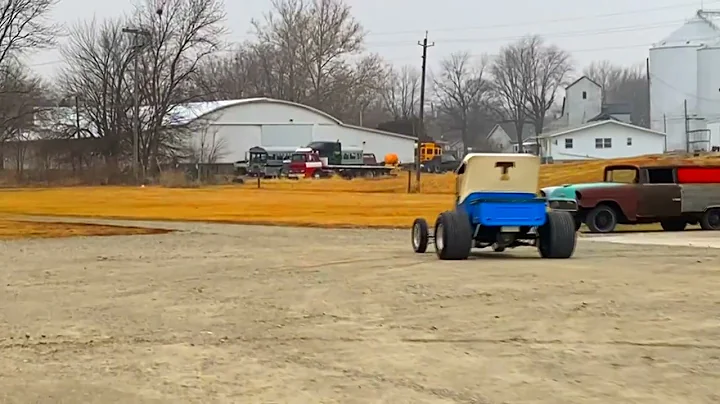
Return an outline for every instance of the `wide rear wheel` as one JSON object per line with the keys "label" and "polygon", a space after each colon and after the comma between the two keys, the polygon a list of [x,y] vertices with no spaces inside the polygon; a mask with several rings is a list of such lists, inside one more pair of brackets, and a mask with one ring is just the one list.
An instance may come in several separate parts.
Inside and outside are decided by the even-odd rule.
{"label": "wide rear wheel", "polygon": [[436,219],[434,237],[436,253],[439,259],[444,260],[464,260],[469,257],[472,246],[472,228],[467,214],[460,210],[453,211],[445,211]]}
{"label": "wide rear wheel", "polygon": [[573,254],[576,246],[577,238],[577,234],[575,230],[575,223],[573,217],[569,212],[555,211],[550,211],[547,215],[547,220],[545,224],[538,229],[538,249],[542,258],[548,258],[561,259],[570,258]]}

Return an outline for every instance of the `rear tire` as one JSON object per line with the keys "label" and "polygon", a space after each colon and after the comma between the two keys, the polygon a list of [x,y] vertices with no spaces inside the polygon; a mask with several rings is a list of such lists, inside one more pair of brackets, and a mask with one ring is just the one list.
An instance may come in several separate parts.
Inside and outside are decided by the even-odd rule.
{"label": "rear tire", "polygon": [[416,218],[413,224],[412,231],[412,240],[413,250],[417,253],[425,253],[427,250],[429,235],[429,229],[428,224],[426,220],[422,218]]}
{"label": "rear tire", "polygon": [[575,222],[573,217],[569,212],[551,211],[547,215],[547,220],[545,224],[538,229],[538,249],[542,258],[563,259],[572,257],[576,246],[577,238],[577,234],[575,230]]}
{"label": "rear tire", "polygon": [[700,225],[703,230],[710,230],[715,231],[720,230],[720,209],[716,208],[712,208],[707,210],[702,216],[700,221]]}
{"label": "rear tire", "polygon": [[613,231],[617,225],[618,215],[616,211],[610,206],[604,205],[597,206],[589,212],[586,218],[586,224],[590,230],[591,233],[609,233]]}
{"label": "rear tire", "polygon": [[688,223],[683,219],[666,219],[660,221],[661,228],[665,231],[684,231]]}
{"label": "rear tire", "polygon": [[469,257],[472,246],[472,229],[468,215],[464,212],[460,210],[442,212],[437,219],[435,226],[435,248],[438,258],[442,260],[464,260]]}

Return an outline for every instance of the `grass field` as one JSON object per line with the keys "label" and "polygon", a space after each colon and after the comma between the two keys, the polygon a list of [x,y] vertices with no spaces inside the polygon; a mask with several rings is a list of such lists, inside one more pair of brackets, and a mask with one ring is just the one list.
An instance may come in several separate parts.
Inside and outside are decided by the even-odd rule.
{"label": "grass field", "polygon": [[42,222],[34,222],[0,219],[0,240],[8,240],[26,238],[54,238],[84,236],[103,236],[126,235],[158,234],[168,232],[163,230],[128,227],[109,226],[99,225]]}
{"label": "grass field", "polygon": [[434,217],[439,211],[447,209],[452,204],[452,195],[397,194],[390,197],[386,194],[339,192],[333,193],[281,190],[258,190],[233,187],[216,187],[193,189],[171,189],[155,187],[140,188],[118,187],[71,188],[21,190],[0,192],[0,213],[19,215],[36,215],[142,219],[190,220],[238,223],[290,225],[332,227],[390,227],[409,226],[416,216]]}
{"label": "grass field", "polygon": [[[454,185],[453,175],[423,175],[421,194],[407,194],[407,175],[403,173],[396,178],[347,180],[339,179],[290,181],[286,180],[262,181],[260,190],[253,182],[242,186],[227,186],[184,189],[180,188],[88,187],[35,189],[28,190],[16,189],[0,192],[0,214],[66,216],[156,220],[187,220],[255,224],[292,225],[328,227],[408,227],[416,217],[434,218],[440,212],[452,206]],[[601,180],[603,167],[610,163],[634,163],[655,164],[678,163],[712,164],[720,160],[717,155],[693,159],[661,158],[652,156],[635,159],[548,165],[542,167],[540,187]]]}

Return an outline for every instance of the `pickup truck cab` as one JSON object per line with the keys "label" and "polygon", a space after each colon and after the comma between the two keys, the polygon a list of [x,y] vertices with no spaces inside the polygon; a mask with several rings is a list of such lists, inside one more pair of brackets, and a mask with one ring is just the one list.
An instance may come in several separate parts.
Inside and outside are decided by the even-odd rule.
{"label": "pickup truck cab", "polygon": [[618,224],[660,223],[665,231],[682,231],[689,224],[700,224],[704,230],[720,230],[720,166],[656,166],[612,165],[604,169],[604,181],[595,183],[575,184],[543,188],[541,194],[549,198],[575,198],[579,207],[575,215],[575,224],[578,229],[584,222],[593,233],[605,233],[612,232]]}

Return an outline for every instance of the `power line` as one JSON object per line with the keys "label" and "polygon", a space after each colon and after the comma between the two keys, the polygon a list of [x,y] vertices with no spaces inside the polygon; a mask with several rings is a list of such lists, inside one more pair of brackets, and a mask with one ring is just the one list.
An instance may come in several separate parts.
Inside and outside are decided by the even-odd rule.
{"label": "power line", "polygon": [[[621,50],[639,48],[648,48],[654,44],[652,43],[644,43],[642,44],[626,45],[591,48],[566,49],[564,50],[572,54],[576,53],[595,52],[600,52],[612,50]],[[26,66],[33,67],[37,67],[55,65],[66,64],[66,60],[58,59],[56,60],[37,63],[30,63]],[[478,53],[470,53],[471,57],[497,56],[497,55]],[[392,59],[389,61],[404,61],[415,60],[415,58],[402,58],[398,59]],[[219,51],[218,53],[235,52],[234,50]],[[706,38],[709,39],[716,39],[714,38]]]}
{"label": "power line", "polygon": [[[652,24],[621,26],[601,29],[552,32],[548,33],[537,33],[536,35],[546,38],[589,36],[603,35],[608,34],[626,32],[633,32],[667,27],[683,23],[687,20],[673,20],[671,21],[665,21]],[[503,36],[475,38],[449,38],[436,40],[440,43],[461,43],[465,42],[476,43],[482,43],[519,40],[529,34],[519,36]],[[407,41],[391,41],[389,42],[367,42],[366,45],[374,47],[395,46],[407,46]]]}
{"label": "power line", "polygon": [[[624,50],[640,48],[646,48],[648,49],[658,43],[640,43],[642,44],[623,45],[592,48],[563,49],[570,54],[582,53],[603,52],[617,50]],[[497,57],[497,54],[479,53],[469,53],[471,57],[478,58],[491,57],[489,58]],[[697,41],[710,40],[716,40],[720,39],[720,36],[712,36],[714,37],[700,38],[693,38]],[[398,59],[390,59],[389,62],[409,61],[409,58],[400,58]]]}
{"label": "power line", "polygon": [[[537,25],[562,22],[570,22],[629,15],[639,14],[643,14],[651,12],[668,10],[684,8],[692,6],[699,6],[697,1],[678,3],[672,5],[632,10],[632,11],[597,14],[578,17],[570,17],[554,19],[538,20],[511,23],[507,24],[473,26],[446,28],[432,28],[433,32],[454,32],[472,30],[483,30],[500,28],[525,27],[532,25]],[[396,31],[374,32],[369,32],[367,36],[388,36],[418,34],[417,30],[412,31]],[[720,3],[720,1],[710,1],[704,5],[716,4]]]}

